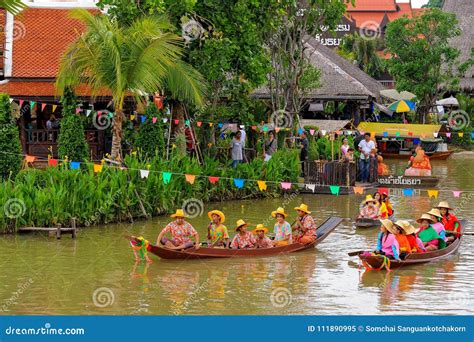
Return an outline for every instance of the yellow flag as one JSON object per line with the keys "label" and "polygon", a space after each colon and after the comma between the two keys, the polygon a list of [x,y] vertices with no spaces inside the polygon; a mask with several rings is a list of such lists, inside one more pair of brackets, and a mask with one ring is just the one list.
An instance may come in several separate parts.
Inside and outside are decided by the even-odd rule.
{"label": "yellow flag", "polygon": [[353,189],[354,193],[357,194],[363,194],[364,190],[364,188],[362,187],[354,186]]}
{"label": "yellow flag", "polygon": [[54,113],[57,107],[57,105],[52,105],[52,112]]}
{"label": "yellow flag", "polygon": [[94,164],[94,171],[95,173],[99,173],[102,172],[103,166],[102,164]]}
{"label": "yellow flag", "polygon": [[464,134],[463,132],[459,132],[458,135],[458,136],[462,138]]}
{"label": "yellow flag", "polygon": [[264,181],[258,180],[260,181],[257,181],[258,186],[260,191],[265,191],[267,188],[266,182]]}
{"label": "yellow flag", "polygon": [[212,127],[213,125],[212,121],[210,124],[209,122],[209,126]]}
{"label": "yellow flag", "polygon": [[130,120],[133,121],[135,119],[135,115],[131,114],[130,116]]}
{"label": "yellow flag", "polygon": [[427,190],[429,198],[436,198],[434,199],[438,198],[439,191],[437,190]]}

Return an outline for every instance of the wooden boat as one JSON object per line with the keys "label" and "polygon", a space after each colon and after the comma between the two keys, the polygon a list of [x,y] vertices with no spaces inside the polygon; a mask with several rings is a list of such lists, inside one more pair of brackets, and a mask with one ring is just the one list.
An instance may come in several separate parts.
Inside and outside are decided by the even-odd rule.
{"label": "wooden boat", "polygon": [[[426,263],[437,260],[456,253],[459,248],[462,239],[462,235],[446,247],[442,249],[430,252],[420,253],[413,253],[408,255],[405,259],[400,261],[394,260],[390,260],[390,269],[399,268],[401,267]],[[359,259],[367,264],[372,268],[378,269],[383,266],[384,260],[384,256],[365,256],[361,255],[365,252],[360,252],[358,255]],[[462,230],[461,234],[464,232],[464,223],[462,223]]]}
{"label": "wooden boat", "polygon": [[[427,152],[426,154],[429,156],[430,160],[445,160],[449,158],[454,152],[455,151],[446,151],[444,152],[433,152],[431,153]],[[382,152],[382,157],[388,159],[406,159],[408,160],[410,158],[411,154],[401,154],[397,152]]]}
{"label": "wooden boat", "polygon": [[378,176],[378,183],[383,186],[390,187],[405,187],[409,188],[414,187],[429,187],[433,188],[437,185],[440,179],[439,177],[431,176],[395,176],[391,175],[389,176]]}
{"label": "wooden boat", "polygon": [[355,221],[355,226],[358,228],[380,228],[381,225],[380,220],[376,219],[364,218],[357,218]]}
{"label": "wooden boat", "polygon": [[214,248],[202,247],[197,250],[193,247],[185,250],[173,250],[150,244],[148,250],[153,254],[164,259],[193,259],[216,258],[249,257],[270,256],[292,253],[310,249],[312,248],[321,242],[344,220],[338,217],[330,217],[318,227],[318,232],[323,234],[313,243],[306,245],[295,243],[285,246],[271,248],[253,249],[240,249]]}

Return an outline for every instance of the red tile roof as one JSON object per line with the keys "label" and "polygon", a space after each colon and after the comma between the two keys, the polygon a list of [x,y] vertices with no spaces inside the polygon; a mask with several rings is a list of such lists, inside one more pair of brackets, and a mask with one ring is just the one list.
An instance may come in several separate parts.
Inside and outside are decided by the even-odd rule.
{"label": "red tile roof", "polygon": [[356,22],[356,27],[359,28],[377,29],[382,21],[386,13],[384,12],[372,12],[368,13],[360,12],[354,12],[350,14],[352,19]]}
{"label": "red tile roof", "polygon": [[402,17],[406,15],[408,18],[412,18],[413,14],[412,12],[412,8],[410,3],[400,3],[396,4],[399,6],[399,11],[395,12],[391,12],[387,13],[388,16],[391,22],[392,21]]}
{"label": "red tile roof", "polygon": [[[54,81],[47,81],[19,80],[13,79],[4,84],[0,84],[0,93],[6,93],[13,97],[53,97],[57,96]],[[90,91],[87,87],[83,86],[78,86],[75,90],[76,95],[86,97],[90,96]],[[104,90],[98,94],[98,97],[111,95],[108,91]]]}
{"label": "red tile roof", "polygon": [[70,10],[60,9],[28,8],[15,18],[15,22],[14,27],[18,27],[18,33],[13,42],[13,50],[12,77],[45,78],[52,77],[56,77],[58,70],[61,56],[66,49],[76,38],[84,28],[83,24],[69,17]]}
{"label": "red tile roof", "polygon": [[368,11],[372,12],[377,11],[397,11],[396,3],[395,0],[355,0],[355,6],[349,3],[347,7],[347,12]]}

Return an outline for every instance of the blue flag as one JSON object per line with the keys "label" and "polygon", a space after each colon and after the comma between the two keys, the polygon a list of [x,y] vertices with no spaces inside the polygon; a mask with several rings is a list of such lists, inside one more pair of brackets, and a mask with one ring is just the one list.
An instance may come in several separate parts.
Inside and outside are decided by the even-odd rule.
{"label": "blue flag", "polygon": [[244,180],[242,179],[234,179],[234,185],[238,188],[243,188],[244,184]]}
{"label": "blue flag", "polygon": [[411,188],[406,188],[408,189],[403,189],[403,195],[407,197],[412,197],[413,195],[413,189]]}
{"label": "blue flag", "polygon": [[71,161],[70,164],[71,171],[72,170],[78,170],[80,167],[80,162],[75,161]]}

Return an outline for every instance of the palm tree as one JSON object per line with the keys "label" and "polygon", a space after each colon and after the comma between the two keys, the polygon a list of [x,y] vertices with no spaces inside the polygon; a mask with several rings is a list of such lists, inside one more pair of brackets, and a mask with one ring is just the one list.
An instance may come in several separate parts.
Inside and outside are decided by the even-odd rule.
{"label": "palm tree", "polygon": [[382,60],[377,54],[378,46],[379,42],[375,39],[368,39],[357,33],[355,34],[346,36],[340,50],[338,51],[340,55],[355,62],[359,67],[361,69],[372,77],[377,77],[383,72],[384,68]]}
{"label": "palm tree", "polygon": [[192,67],[181,60],[183,48],[182,38],[170,32],[173,28],[165,16],[154,16],[139,18],[129,26],[123,27],[103,14],[95,16],[83,9],[79,9],[72,12],[72,17],[82,21],[86,26],[86,30],[68,49],[62,58],[58,77],[56,83],[56,88],[59,93],[64,89],[68,87],[86,86],[94,96],[107,91],[111,93],[115,111],[113,122],[112,159],[121,160],[121,144],[124,101],[127,96],[133,97],[137,102],[142,100],[144,94],[149,94],[164,88],[170,93],[172,98],[199,106],[203,105],[206,86],[202,76]]}
{"label": "palm tree", "polygon": [[26,5],[20,0],[0,0],[0,8],[4,8],[5,9],[9,12],[15,15],[19,13],[20,11],[26,7]]}

